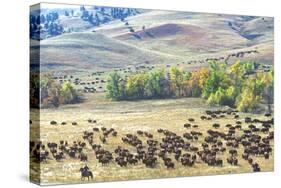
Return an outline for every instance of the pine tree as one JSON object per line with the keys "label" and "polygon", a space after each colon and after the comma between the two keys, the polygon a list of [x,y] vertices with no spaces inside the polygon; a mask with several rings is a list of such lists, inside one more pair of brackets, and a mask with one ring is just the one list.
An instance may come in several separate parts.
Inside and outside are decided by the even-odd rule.
{"label": "pine tree", "polygon": [[45,16],[43,15],[41,15],[40,18],[40,24],[44,24],[46,20]]}

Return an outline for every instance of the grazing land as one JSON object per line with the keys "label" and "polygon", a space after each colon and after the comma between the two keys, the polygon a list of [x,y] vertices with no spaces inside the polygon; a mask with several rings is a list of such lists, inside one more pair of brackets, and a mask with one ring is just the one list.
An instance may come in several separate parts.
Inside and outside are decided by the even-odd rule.
{"label": "grazing land", "polygon": [[[108,181],[132,179],[168,177],[203,175],[219,174],[252,172],[252,167],[247,160],[241,158],[245,148],[240,144],[237,155],[238,165],[234,166],[226,162],[231,147],[226,146],[227,141],[221,140],[227,151],[217,154],[217,157],[223,160],[222,166],[210,166],[204,162],[198,159],[193,166],[187,167],[182,165],[182,163],[174,158],[174,154],[167,154],[175,164],[175,169],[167,169],[162,159],[158,159],[157,164],[154,168],[147,168],[141,161],[134,165],[128,165],[125,167],[120,167],[116,162],[112,161],[105,165],[99,163],[91,146],[83,137],[85,131],[89,132],[93,132],[93,128],[99,128],[104,127],[108,129],[112,128],[117,131],[117,137],[108,136],[107,142],[103,144],[100,139],[102,132],[95,132],[93,138],[93,144],[100,144],[104,149],[113,153],[118,146],[128,149],[132,154],[137,155],[135,147],[123,142],[121,137],[126,137],[126,134],[135,134],[143,143],[145,151],[148,147],[147,142],[148,138],[137,134],[138,130],[149,132],[153,135],[153,140],[161,141],[165,136],[157,131],[159,129],[169,130],[182,137],[185,132],[197,131],[204,134],[197,140],[186,140],[193,146],[202,149],[202,145],[204,138],[208,135],[207,131],[211,129],[225,133],[230,129],[225,126],[228,124],[235,126],[237,121],[242,121],[242,129],[237,131],[236,136],[241,136],[250,124],[244,122],[245,117],[249,116],[254,119],[268,120],[269,118],[251,114],[239,113],[239,118],[236,118],[232,115],[227,115],[223,118],[216,118],[212,120],[201,120],[200,117],[205,114],[205,110],[215,110],[205,104],[204,100],[195,98],[181,99],[153,100],[148,100],[133,102],[112,102],[105,100],[101,93],[90,97],[94,100],[82,104],[67,106],[57,109],[45,109],[41,110],[40,124],[41,140],[46,146],[48,142],[59,143],[60,140],[68,141],[70,147],[74,141],[86,142],[86,146],[82,149],[88,156],[88,162],[81,162],[79,158],[73,159],[66,155],[61,161],[55,161],[51,155],[47,162],[41,164],[41,171],[38,169],[32,169],[33,173],[41,172],[42,184],[63,183],[76,183],[80,178],[80,174],[79,169],[86,164],[90,167],[94,176],[93,181]],[[262,171],[272,171],[274,162],[273,152],[269,155],[269,159],[265,159],[263,155],[251,156],[255,162],[259,164]],[[194,118],[198,128],[185,128],[184,124],[188,122],[188,118]],[[34,121],[31,126],[32,132],[36,133],[39,122]],[[211,126],[215,123],[219,123],[222,127],[215,129]],[[98,122],[93,124],[87,121],[92,118]],[[51,120],[57,121],[58,125],[50,125]],[[263,137],[269,136],[265,133],[257,133]],[[257,128],[262,128],[261,124],[256,124]],[[273,149],[273,141],[270,141],[270,145]],[[194,153],[188,150],[182,153]],[[72,125],[71,122],[77,122],[77,125]],[[59,125],[65,121],[67,125]],[[269,131],[274,131],[272,126]],[[115,158],[118,155],[113,154]]]}
{"label": "grazing land", "polygon": [[46,4],[40,15],[31,14],[31,71],[30,154],[30,170],[31,180],[44,185],[57,184],[171,177],[272,171],[274,167],[274,112],[273,97],[274,81],[273,18],[263,17],[180,12],[168,11],[86,6],[50,9]]}

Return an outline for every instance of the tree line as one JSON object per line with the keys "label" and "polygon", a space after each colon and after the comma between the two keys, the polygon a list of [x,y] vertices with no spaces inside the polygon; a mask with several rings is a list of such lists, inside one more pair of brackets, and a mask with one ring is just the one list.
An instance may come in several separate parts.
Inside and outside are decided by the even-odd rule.
{"label": "tree line", "polygon": [[126,8],[112,8],[98,7],[94,6],[95,12],[86,9],[85,6],[81,6],[80,9],[81,15],[81,19],[82,19],[89,22],[94,26],[98,26],[101,24],[106,23],[114,19],[119,19],[122,21],[123,21],[129,16],[134,15],[139,13],[136,9]]}
{"label": "tree line", "polygon": [[274,75],[273,70],[263,71],[257,71],[259,64],[252,62],[242,62],[238,61],[230,66],[228,66],[224,63],[213,61],[209,63],[209,67],[203,67],[193,71],[188,71],[182,70],[176,67],[172,67],[167,71],[161,70],[157,70],[150,72],[140,72],[129,76],[125,79],[117,72],[110,73],[106,87],[107,91],[107,97],[113,100],[127,100],[150,99],[172,98],[189,97],[201,97],[205,99],[209,105],[219,105],[232,107],[245,112],[256,112],[262,102],[268,106],[268,111],[271,112],[271,107],[273,103]]}

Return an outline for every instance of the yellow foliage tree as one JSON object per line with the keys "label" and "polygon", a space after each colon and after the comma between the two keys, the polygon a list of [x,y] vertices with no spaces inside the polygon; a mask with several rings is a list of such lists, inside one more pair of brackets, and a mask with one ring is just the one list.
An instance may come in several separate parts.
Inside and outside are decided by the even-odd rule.
{"label": "yellow foliage tree", "polygon": [[182,90],[184,82],[182,81],[184,81],[183,72],[179,69],[175,67],[171,67],[169,72],[170,74],[170,78],[172,90],[176,95],[181,96],[182,94]]}
{"label": "yellow foliage tree", "polygon": [[206,82],[209,77],[209,70],[206,67],[202,68],[198,69],[200,70],[196,70],[191,73],[191,78],[186,81],[186,85],[185,89],[186,93],[191,93],[187,95],[189,95],[194,97],[198,97],[201,96],[202,90]]}
{"label": "yellow foliage tree", "polygon": [[143,73],[138,73],[140,74],[136,74],[129,77],[126,84],[126,89],[128,96],[132,96],[134,98],[143,98],[145,95],[145,86],[147,85],[147,81],[148,75]]}

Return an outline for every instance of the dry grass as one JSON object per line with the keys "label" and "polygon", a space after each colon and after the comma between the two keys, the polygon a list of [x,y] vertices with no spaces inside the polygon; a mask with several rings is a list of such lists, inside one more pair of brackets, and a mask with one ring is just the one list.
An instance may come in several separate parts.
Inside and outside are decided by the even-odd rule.
{"label": "dry grass", "polygon": [[[183,61],[198,60],[223,56],[236,52],[257,49],[260,54],[248,55],[244,59],[266,63],[273,64],[273,41],[274,35],[272,18],[257,18],[248,22],[244,20],[241,16],[229,15],[209,14],[154,10],[134,16],[127,17],[129,26],[119,20],[112,21],[110,24],[102,24],[100,27],[87,29],[90,24],[75,18],[61,20],[63,25],[67,27],[71,27],[75,25],[79,32],[67,33],[59,36],[46,39],[40,42],[40,60],[42,68],[49,70],[68,70],[74,67],[82,70],[118,67],[148,63],[152,65],[158,64],[179,63]],[[245,34],[261,34],[262,36],[255,39],[249,40],[242,35]],[[238,31],[229,26],[230,22],[239,25]],[[136,31],[134,33],[130,32],[128,27],[131,27]],[[144,25],[146,30],[141,29]],[[32,49],[32,54],[35,49]],[[33,41],[31,44],[35,45]]]}
{"label": "dry grass", "polygon": [[[114,128],[118,133],[117,138],[109,137],[108,143],[101,145],[106,149],[112,151],[119,145],[129,149],[131,152],[135,152],[133,148],[122,142],[121,137],[128,133],[134,133],[138,130],[148,131],[154,135],[154,139],[159,140],[164,136],[156,132],[158,128],[168,129],[180,135],[187,131],[183,126],[189,117],[194,117],[199,126],[196,130],[202,132],[205,136],[207,131],[215,121],[223,126],[218,130],[225,131],[224,125],[228,123],[234,123],[236,120],[231,116],[225,118],[212,121],[203,121],[199,118],[209,107],[205,105],[203,100],[190,98],[184,99],[150,100],[146,101],[124,102],[112,102],[105,100],[103,94],[89,95],[87,100],[83,104],[67,106],[57,109],[45,109],[41,110],[40,125],[40,135],[43,143],[52,142],[59,142],[59,140],[68,140],[69,143],[79,140],[83,141],[82,136],[84,131],[91,131],[93,127],[99,127]],[[224,161],[223,167],[211,167],[198,160],[194,167],[185,167],[172,158],[175,163],[175,169],[167,169],[161,159],[155,168],[146,168],[143,163],[135,166],[119,167],[114,161],[107,166],[103,166],[97,161],[91,148],[87,145],[86,153],[88,154],[88,160],[87,164],[94,175],[93,182],[121,180],[155,178],[183,176],[208,175],[217,174],[252,172],[251,166],[241,158],[242,151],[242,147],[238,148],[239,158],[239,166],[232,166],[226,163],[227,152],[220,156]],[[57,162],[49,159],[47,163],[42,163],[40,171],[42,184],[67,183],[81,183],[79,169],[86,163],[66,157],[62,162]],[[260,165],[262,171],[273,171],[273,154],[268,161],[261,157],[253,157]],[[36,138],[39,126],[33,111],[31,115],[33,122],[31,126],[31,139]],[[63,125],[53,126],[49,124],[52,119],[58,122],[66,121],[68,125]],[[264,118],[262,115],[244,114],[240,113],[240,118],[250,115],[251,117]],[[98,120],[96,125],[90,124],[86,120],[90,118]],[[31,170],[31,175],[39,172],[38,167],[34,166]],[[191,143],[196,146],[201,145],[203,138],[193,142]],[[101,144],[97,133],[94,137],[94,143]],[[70,125],[72,121],[76,121],[79,125],[75,126]],[[138,137],[145,141],[146,137]],[[247,124],[242,124],[243,129]]]}

